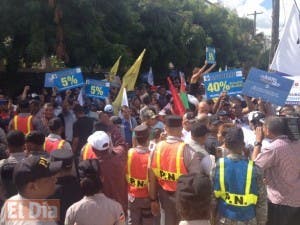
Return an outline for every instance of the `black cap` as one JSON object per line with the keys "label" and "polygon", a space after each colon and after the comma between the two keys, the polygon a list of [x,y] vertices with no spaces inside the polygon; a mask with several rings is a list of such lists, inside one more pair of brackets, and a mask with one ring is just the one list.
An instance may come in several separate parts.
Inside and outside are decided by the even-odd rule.
{"label": "black cap", "polygon": [[80,162],[78,166],[79,177],[82,178],[89,177],[100,176],[100,165],[98,159],[88,159],[90,160],[85,160]]}
{"label": "black cap", "polygon": [[43,145],[45,141],[45,136],[42,132],[38,131],[31,131],[30,133],[26,135],[25,139],[25,143],[26,142],[32,143],[38,145]]}
{"label": "black cap", "polygon": [[188,174],[180,176],[178,180],[176,195],[177,193],[177,198],[182,201],[200,201],[204,203],[202,204],[206,204],[210,202],[212,188],[210,180],[208,176],[198,173],[194,173],[192,174]]}
{"label": "black cap", "polygon": [[134,130],[136,137],[148,137],[150,133],[149,130],[149,129],[147,125],[141,124],[143,125],[140,125],[134,128]]}
{"label": "black cap", "polygon": [[171,116],[167,116],[165,120],[165,125],[169,127],[181,127],[182,125],[182,117],[173,115],[169,115]]}
{"label": "black cap", "polygon": [[51,159],[51,161],[62,161],[62,168],[71,168],[73,164],[74,157],[72,152],[70,150],[60,149],[59,150],[55,150],[50,153]]}
{"label": "black cap", "polygon": [[22,187],[28,183],[43,178],[50,177],[59,172],[62,167],[62,162],[60,161],[55,162],[51,162],[45,158],[40,156],[28,156],[30,157],[24,159],[19,163],[16,166],[14,170],[13,180],[17,187],[18,188]]}

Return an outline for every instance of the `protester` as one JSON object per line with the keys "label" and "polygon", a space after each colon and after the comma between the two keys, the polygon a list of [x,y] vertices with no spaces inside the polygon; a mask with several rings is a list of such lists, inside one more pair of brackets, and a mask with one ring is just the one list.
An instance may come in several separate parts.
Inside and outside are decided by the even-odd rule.
{"label": "protester", "polygon": [[[255,160],[255,164],[263,169],[266,182],[268,197],[268,220],[267,225],[293,225],[299,224],[300,218],[300,181],[299,177],[300,171],[300,150],[299,152],[300,142],[292,139],[289,135],[289,131],[287,125],[287,121],[283,118],[273,116],[265,119],[263,127],[256,127],[256,141],[253,152],[252,159]],[[264,136],[271,139],[271,143],[266,147],[262,148],[262,143]]]}
{"label": "protester", "polygon": [[45,151],[49,153],[49,154],[54,150],[60,149],[64,149],[72,152],[71,144],[61,138],[61,136],[63,132],[64,129],[63,124],[60,118],[56,117],[55,117],[51,119],[48,124],[50,132],[50,133],[45,139],[44,147]]}

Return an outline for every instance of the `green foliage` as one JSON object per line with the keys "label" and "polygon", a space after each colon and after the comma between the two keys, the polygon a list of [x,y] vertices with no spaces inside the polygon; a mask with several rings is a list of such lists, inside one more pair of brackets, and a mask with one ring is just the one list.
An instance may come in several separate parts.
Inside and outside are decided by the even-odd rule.
{"label": "green foliage", "polygon": [[[24,1],[16,0],[0,0],[0,59],[7,59],[7,71],[17,71],[20,60],[28,66],[36,65],[42,57],[49,57],[56,54],[57,40],[57,25],[55,21],[55,6],[61,9],[61,22],[66,52],[70,59],[66,61],[66,66],[80,66],[92,71],[96,68],[110,68],[118,57],[122,54],[121,73],[125,71],[145,47],[147,51],[142,68],[146,71],[152,65],[155,74],[166,75],[168,70],[168,63],[172,62],[178,68],[190,74],[193,67],[203,65],[205,58],[205,46],[210,45],[215,46],[217,53],[217,59],[218,67],[246,67],[255,66],[266,67],[264,41],[265,37],[260,34],[255,37],[251,37],[252,27],[252,21],[244,18],[239,18],[235,12],[221,7],[208,5],[202,0],[111,0],[107,1],[101,0],[87,0],[57,1],[54,8],[49,5],[48,1],[28,0]],[[10,38],[10,42],[4,42]]]}

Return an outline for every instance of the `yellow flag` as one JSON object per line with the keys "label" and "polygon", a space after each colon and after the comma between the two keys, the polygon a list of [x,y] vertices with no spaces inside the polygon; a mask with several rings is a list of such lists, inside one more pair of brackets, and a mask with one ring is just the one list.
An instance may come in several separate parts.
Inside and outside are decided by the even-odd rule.
{"label": "yellow flag", "polygon": [[131,67],[126,73],[123,77],[122,82],[122,84],[119,92],[118,95],[113,103],[114,109],[115,114],[117,114],[120,106],[121,106],[121,104],[123,93],[124,88],[126,88],[127,91],[131,91],[135,89],[134,88],[139,72],[140,68],[146,49],[143,50],[143,51],[136,60],[134,64]]}
{"label": "yellow flag", "polygon": [[121,57],[121,55],[114,64],[111,69],[108,77],[108,81],[110,82],[114,81],[115,77],[117,73]]}

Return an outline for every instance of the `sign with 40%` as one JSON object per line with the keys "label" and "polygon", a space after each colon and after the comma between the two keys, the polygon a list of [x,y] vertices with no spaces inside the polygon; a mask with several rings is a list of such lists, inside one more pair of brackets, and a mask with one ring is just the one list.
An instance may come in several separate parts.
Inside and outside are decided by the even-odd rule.
{"label": "sign with 40%", "polygon": [[233,70],[218,72],[211,73],[204,75],[204,83],[205,87],[206,95],[208,99],[219,97],[220,93],[225,91],[229,95],[236,95],[241,93],[242,92],[243,84],[243,79],[242,70],[240,69],[235,69]]}

